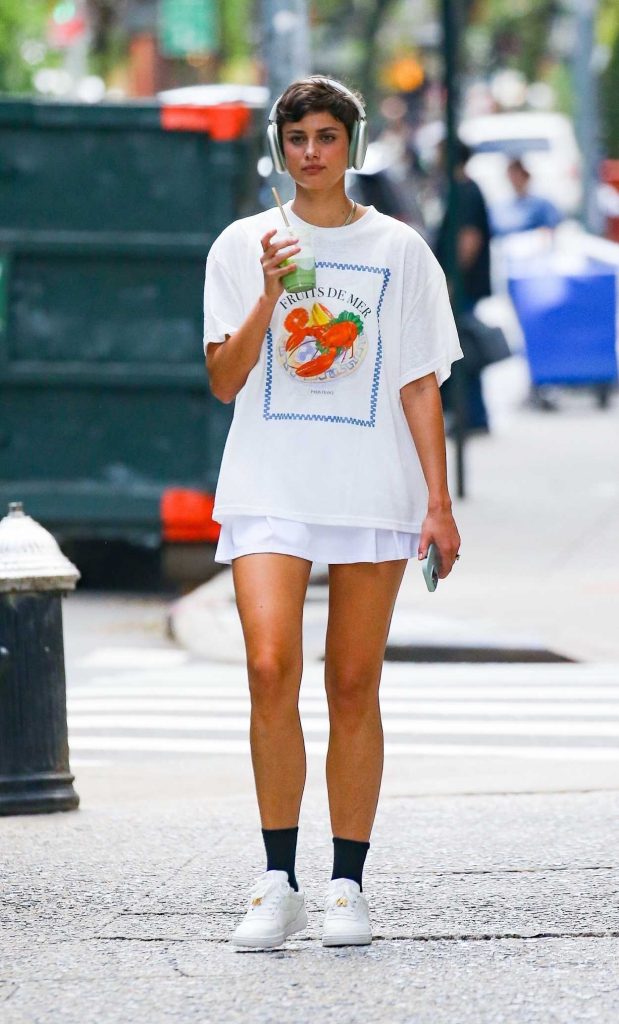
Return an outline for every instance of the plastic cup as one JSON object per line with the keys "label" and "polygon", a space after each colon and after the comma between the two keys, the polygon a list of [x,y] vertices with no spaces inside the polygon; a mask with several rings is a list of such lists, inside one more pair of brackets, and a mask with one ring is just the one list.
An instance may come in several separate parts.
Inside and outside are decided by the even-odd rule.
{"label": "plastic cup", "polygon": [[284,276],[282,280],[285,290],[290,293],[295,293],[313,290],[316,285],[315,259],[311,232],[305,229],[285,228],[279,230],[275,240],[279,241],[289,238],[297,238],[300,251],[282,262],[281,267],[292,262],[297,268],[289,274]]}

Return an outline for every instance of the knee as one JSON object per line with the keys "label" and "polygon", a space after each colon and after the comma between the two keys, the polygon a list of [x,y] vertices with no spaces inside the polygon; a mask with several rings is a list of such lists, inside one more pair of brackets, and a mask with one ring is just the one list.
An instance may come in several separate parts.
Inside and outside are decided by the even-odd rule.
{"label": "knee", "polygon": [[326,689],[331,719],[346,720],[349,724],[364,718],[378,708],[378,698],[377,685],[375,680],[362,672],[353,672],[349,670],[344,670],[327,680]]}
{"label": "knee", "polygon": [[298,693],[301,670],[290,655],[275,649],[264,648],[248,658],[248,677],[252,711],[272,713],[298,704]]}

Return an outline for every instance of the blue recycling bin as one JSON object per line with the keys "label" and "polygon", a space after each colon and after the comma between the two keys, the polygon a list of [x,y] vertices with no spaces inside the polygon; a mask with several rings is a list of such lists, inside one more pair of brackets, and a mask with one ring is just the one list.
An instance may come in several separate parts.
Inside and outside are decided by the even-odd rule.
{"label": "blue recycling bin", "polygon": [[580,260],[570,268],[553,254],[545,254],[526,261],[512,261],[509,270],[509,292],[523,331],[532,382],[535,386],[548,385],[611,385],[617,378],[617,272],[614,267],[590,258]]}

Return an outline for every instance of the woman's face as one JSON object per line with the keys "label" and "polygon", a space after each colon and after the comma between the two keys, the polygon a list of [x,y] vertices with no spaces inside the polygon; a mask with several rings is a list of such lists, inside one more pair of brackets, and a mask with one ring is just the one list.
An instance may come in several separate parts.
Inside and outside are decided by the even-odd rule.
{"label": "woman's face", "polygon": [[284,155],[288,172],[298,185],[311,190],[319,190],[332,187],[343,177],[348,165],[349,138],[347,130],[344,124],[325,111],[310,113],[298,122],[286,122],[282,127],[282,138]]}

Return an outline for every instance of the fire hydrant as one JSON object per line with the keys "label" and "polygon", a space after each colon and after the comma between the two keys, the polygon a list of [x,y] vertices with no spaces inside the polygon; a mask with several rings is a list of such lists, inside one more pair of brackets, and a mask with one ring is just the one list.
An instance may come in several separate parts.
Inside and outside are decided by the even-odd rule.
{"label": "fire hydrant", "polygon": [[9,503],[8,515],[0,521],[0,815],[37,813],[75,809],[79,803],[69,765],[61,595],[74,588],[81,574],[64,555],[52,535],[25,513],[20,502]]}

